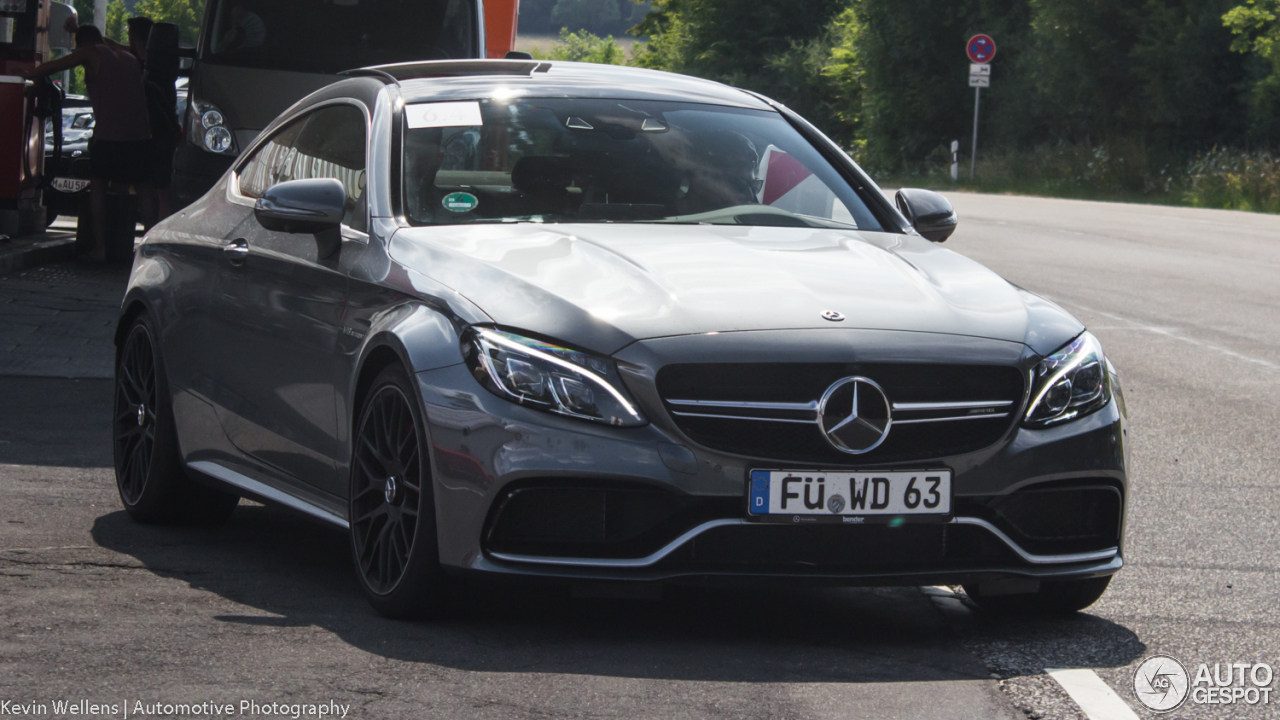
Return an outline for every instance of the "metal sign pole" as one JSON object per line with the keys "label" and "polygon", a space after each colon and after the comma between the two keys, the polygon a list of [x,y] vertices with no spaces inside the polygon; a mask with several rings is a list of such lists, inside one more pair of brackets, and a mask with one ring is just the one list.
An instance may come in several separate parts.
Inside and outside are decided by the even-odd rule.
{"label": "metal sign pole", "polygon": [[979,121],[980,93],[981,87],[990,87],[991,73],[990,61],[994,58],[996,51],[995,41],[991,36],[979,33],[970,38],[965,52],[971,62],[970,69],[969,85],[975,88],[973,131],[971,155],[970,181],[974,182],[976,171],[976,157]]}
{"label": "metal sign pole", "polygon": [[975,95],[972,148],[971,155],[971,162],[970,181],[974,181],[976,166],[976,152],[978,136],[979,108],[981,87],[975,87]]}

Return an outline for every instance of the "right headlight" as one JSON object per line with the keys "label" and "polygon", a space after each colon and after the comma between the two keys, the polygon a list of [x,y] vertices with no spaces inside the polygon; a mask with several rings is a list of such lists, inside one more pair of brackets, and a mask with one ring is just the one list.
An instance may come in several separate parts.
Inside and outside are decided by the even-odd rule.
{"label": "right headlight", "polygon": [[647,420],[626,394],[612,360],[530,338],[489,328],[472,328],[463,343],[464,356],[475,378],[491,392],[513,402],[544,411],[614,426],[632,427],[646,424]]}
{"label": "right headlight", "polygon": [[211,103],[193,99],[189,106],[189,126],[188,139],[197,146],[211,153],[231,155],[238,155],[232,131],[226,126],[224,116],[218,108]]}
{"label": "right headlight", "polygon": [[1031,399],[1023,424],[1039,427],[1049,426],[1081,417],[1104,407],[1110,400],[1111,394],[1106,360],[1099,342],[1090,332],[1084,332],[1069,343],[1040,362],[1032,372],[1032,388]]}

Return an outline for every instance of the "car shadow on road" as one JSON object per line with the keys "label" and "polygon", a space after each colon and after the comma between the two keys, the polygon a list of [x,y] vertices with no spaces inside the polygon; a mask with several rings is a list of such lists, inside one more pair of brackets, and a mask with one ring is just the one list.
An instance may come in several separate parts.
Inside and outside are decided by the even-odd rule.
{"label": "car shadow on road", "polygon": [[[678,595],[658,601],[574,597],[567,587],[529,584],[469,585],[444,619],[414,624],[381,619],[367,605],[357,586],[345,535],[275,508],[242,503],[231,522],[220,528],[143,527],[120,511],[98,517],[91,532],[98,545],[136,558],[157,575],[183,580],[193,589],[211,592],[247,607],[244,613],[211,615],[211,621],[277,627],[283,632],[317,625],[353,646],[383,657],[478,672],[530,672],[679,680],[743,682],[904,682],[987,679],[991,670],[974,656],[929,599],[914,588],[741,590]],[[1071,622],[1092,628],[1090,635],[1117,651],[1094,666],[1127,664],[1143,646],[1127,628],[1083,615]]]}

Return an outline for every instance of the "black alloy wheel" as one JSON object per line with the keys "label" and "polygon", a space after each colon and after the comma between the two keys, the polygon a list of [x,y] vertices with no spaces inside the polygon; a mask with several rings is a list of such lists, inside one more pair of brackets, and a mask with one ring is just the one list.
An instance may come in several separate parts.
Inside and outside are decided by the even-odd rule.
{"label": "black alloy wheel", "polygon": [[213,524],[227,520],[240,499],[237,495],[191,482],[185,473],[180,454],[170,396],[152,324],[145,314],[134,320],[117,354],[112,430],[114,460],[118,490],[125,509],[134,520],[146,523],[186,523]]}
{"label": "black alloy wheel", "polygon": [[383,370],[373,384],[362,407],[354,440],[351,469],[350,528],[353,555],[362,586],[375,610],[385,616],[397,618],[421,617],[438,608],[443,584],[440,573],[429,460],[425,452],[424,426],[406,374],[396,365]]}
{"label": "black alloy wheel", "polygon": [[139,322],[133,326],[121,350],[117,371],[113,430],[114,454],[120,495],[127,506],[136,506],[142,497],[151,473],[156,427],[156,386],[155,357],[150,332],[145,323]]}

